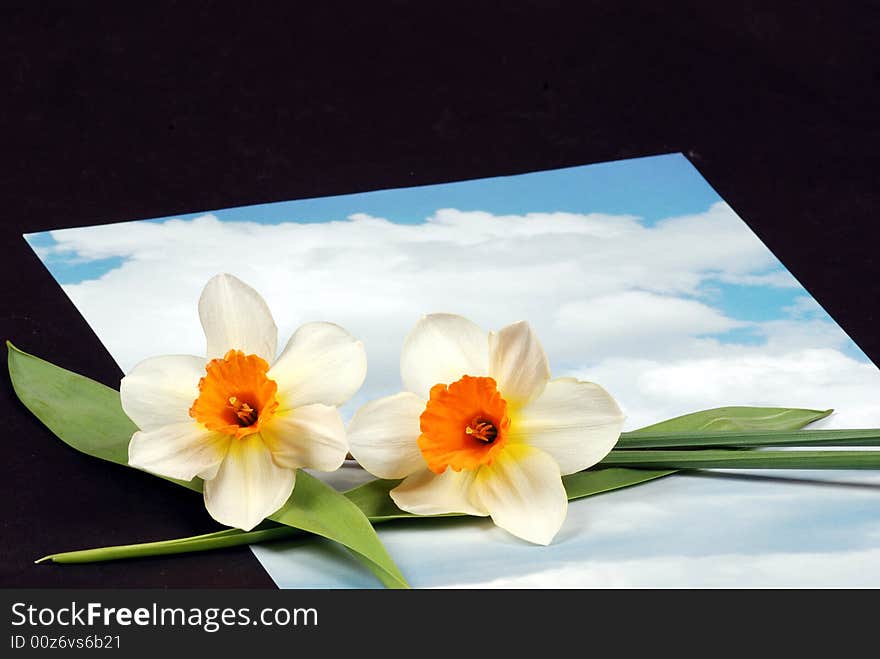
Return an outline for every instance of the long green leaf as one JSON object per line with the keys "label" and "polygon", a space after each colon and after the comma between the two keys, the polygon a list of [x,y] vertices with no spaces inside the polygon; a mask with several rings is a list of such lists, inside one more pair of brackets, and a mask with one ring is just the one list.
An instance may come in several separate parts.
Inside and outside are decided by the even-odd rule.
{"label": "long green leaf", "polygon": [[[230,529],[191,537],[146,543],[112,546],[52,554],[39,559],[35,563],[50,562],[65,564],[88,563],[111,561],[137,557],[169,555],[224,548],[291,537],[303,533],[296,528],[280,525],[265,529],[261,529],[245,532],[238,529]],[[241,541],[245,537],[249,539],[245,542]]]}
{"label": "long green leaf", "polygon": [[649,449],[695,447],[729,447],[733,448],[799,446],[880,446],[880,429],[832,429],[826,430],[752,431],[705,431],[671,433],[627,434],[618,441],[614,449]]}
{"label": "long green leaf", "polygon": [[[135,427],[122,410],[118,392],[88,378],[68,371],[20,350],[7,341],[9,372],[15,392],[23,403],[59,438],[73,448],[92,456],[127,466],[127,447]],[[286,525],[314,533],[343,544],[362,560],[385,585],[391,587],[407,587],[406,581],[388,554],[371,525],[359,508],[343,495],[319,480],[300,470],[294,492],[285,504],[271,519]],[[188,483],[173,481],[196,491],[201,491],[201,481],[195,479]]]}
{"label": "long green leaf", "polygon": [[654,469],[880,469],[880,451],[853,451],[837,450],[819,451],[797,450],[675,450],[649,449],[645,450],[613,450],[600,464],[608,466]]}
{"label": "long green leaf", "polygon": [[563,476],[563,483],[570,501],[643,483],[672,474],[674,470],[657,470],[617,468],[600,468]]}
{"label": "long green leaf", "polygon": [[[633,442],[643,439],[688,436],[700,432],[772,431],[780,432],[797,430],[829,415],[833,410],[812,410],[808,409],[735,406],[728,406],[699,411],[676,417],[622,434],[617,446],[628,441]],[[571,500],[574,482],[585,483],[585,496],[599,492],[593,490],[602,485],[601,478],[590,474],[602,474],[607,471],[613,472],[612,477],[624,487],[673,474],[677,469],[665,465],[652,470],[647,470],[647,465],[639,465],[640,468],[621,468],[603,461],[594,469],[565,477],[578,480],[565,483]],[[601,467],[617,467],[611,469]]]}
{"label": "long green leaf", "polygon": [[[844,431],[820,430],[802,431],[802,427],[830,415],[834,410],[816,410],[792,408],[722,407],[685,415],[624,434],[613,451],[601,462],[601,466],[648,469],[768,468],[779,469],[862,469],[880,458],[880,452],[814,451],[793,451],[693,450],[663,451],[662,446],[717,446],[720,438],[725,446],[798,445],[872,445],[878,435],[875,430],[856,430]],[[650,450],[629,450],[638,447]]]}
{"label": "long green leaf", "polygon": [[670,434],[681,432],[712,431],[759,431],[792,430],[799,429],[813,422],[826,417],[834,410],[816,410],[793,408],[750,407],[740,406],[730,406],[699,411],[674,418],[623,434],[622,439],[657,433]]}

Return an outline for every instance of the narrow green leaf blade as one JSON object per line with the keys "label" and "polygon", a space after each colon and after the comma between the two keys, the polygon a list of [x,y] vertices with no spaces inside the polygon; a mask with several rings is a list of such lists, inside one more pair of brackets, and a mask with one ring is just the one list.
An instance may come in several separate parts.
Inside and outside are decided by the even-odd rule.
{"label": "narrow green leaf blade", "polygon": [[734,448],[798,446],[880,446],[880,429],[830,429],[826,430],[719,431],[703,431],[668,433],[632,434],[621,437],[614,449],[641,449],[699,447]]}
{"label": "narrow green leaf blade", "polygon": [[[623,453],[617,449],[626,447],[628,443],[651,446],[648,440],[682,436],[700,432],[789,431],[797,430],[831,414],[832,410],[818,410],[787,408],[729,406],[698,411],[663,421],[623,434],[612,454]],[[572,484],[576,483],[589,494],[593,487],[600,488],[604,484],[602,478],[582,476],[582,474],[600,474],[610,470],[609,478],[617,479],[621,488],[673,474],[678,469],[668,464],[652,465],[641,463],[636,469],[625,467],[636,466],[622,463],[606,462],[607,458],[594,469],[565,477],[569,479],[579,477]],[[571,499],[571,489],[566,485]]]}
{"label": "narrow green leaf blade", "polygon": [[611,467],[633,467],[649,469],[880,469],[880,451],[857,451],[835,450],[818,451],[802,450],[729,450],[722,449],[697,450],[677,450],[650,449],[646,450],[613,450],[600,464]]}
{"label": "narrow green leaf blade", "polygon": [[[135,427],[122,410],[118,392],[90,379],[61,368],[18,349],[7,341],[9,370],[14,389],[22,402],[59,438],[74,449],[95,457],[126,466],[128,457],[127,447]],[[385,585],[393,587],[407,587],[406,581],[384,548],[374,530],[361,511],[343,495],[302,471],[297,473],[297,484],[290,499],[272,518],[284,524],[311,532],[341,543],[361,558]],[[201,491],[202,481],[195,479],[189,483],[167,479],[196,491]]]}
{"label": "narrow green leaf blade", "polygon": [[729,406],[704,410],[669,419],[622,435],[625,438],[655,433],[673,434],[679,432],[712,431],[741,431],[756,430],[765,431],[798,429],[831,414],[833,410],[817,410],[789,408]]}
{"label": "narrow green leaf blade", "polygon": [[35,562],[51,562],[65,564],[76,564],[102,562],[149,556],[170,555],[210,550],[274,540],[295,536],[303,532],[287,526],[275,526],[271,528],[245,532],[238,529],[231,529],[195,536],[170,540],[79,550],[48,555]]}
{"label": "narrow green leaf blade", "polygon": [[615,468],[604,468],[579,472],[563,477],[563,483],[570,501],[647,482],[674,473],[674,470],[658,470]]}

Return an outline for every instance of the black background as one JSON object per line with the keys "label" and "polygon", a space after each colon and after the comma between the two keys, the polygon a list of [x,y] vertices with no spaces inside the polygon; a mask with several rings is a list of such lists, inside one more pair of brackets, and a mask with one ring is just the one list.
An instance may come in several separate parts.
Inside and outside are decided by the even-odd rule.
{"label": "black background", "polygon": [[[37,355],[115,387],[121,374],[88,326],[21,238],[23,232],[167,215],[247,204],[516,173],[668,152],[683,152],[875,362],[880,360],[880,334],[874,329],[877,297],[878,117],[877,2],[608,2],[262,3],[243,11],[244,3],[8,3],[0,6],[0,214],[3,218],[0,336]],[[272,587],[272,582],[247,549],[89,566],[32,565],[33,559],[52,551],[190,535],[215,529],[197,497],[157,479],[79,455],[59,442],[19,404],[3,378],[0,586]]]}

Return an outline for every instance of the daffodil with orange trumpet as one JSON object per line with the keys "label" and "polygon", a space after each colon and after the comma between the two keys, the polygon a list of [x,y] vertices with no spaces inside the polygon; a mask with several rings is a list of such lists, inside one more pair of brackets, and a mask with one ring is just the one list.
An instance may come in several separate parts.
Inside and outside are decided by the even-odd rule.
{"label": "daffodil with orange trumpet", "polygon": [[424,515],[459,513],[491,517],[495,524],[518,537],[537,544],[549,544],[564,523],[568,502],[561,476],[586,469],[606,457],[619,438],[625,416],[615,401],[600,385],[571,378],[551,379],[547,355],[527,322],[517,322],[496,332],[486,332],[463,316],[434,314],[423,317],[404,341],[401,358],[401,376],[406,391],[367,403],[356,412],[347,429],[352,454],[367,471],[384,479],[405,479],[390,493],[396,505],[404,511]]}
{"label": "daffodil with orange trumpet", "polygon": [[199,314],[207,341],[207,357],[176,355],[153,357],[140,362],[121,382],[120,393],[123,410],[138,427],[129,444],[129,465],[160,475],[188,481],[197,476],[204,479],[204,502],[211,517],[228,526],[250,530],[282,506],[294,490],[297,468],[304,467],[330,472],[342,465],[348,450],[344,425],[337,408],[359,389],[367,372],[364,346],[340,326],[319,321],[300,326],[276,360],[277,328],[265,300],[252,288],[232,275],[221,274],[208,281],[199,300]]}

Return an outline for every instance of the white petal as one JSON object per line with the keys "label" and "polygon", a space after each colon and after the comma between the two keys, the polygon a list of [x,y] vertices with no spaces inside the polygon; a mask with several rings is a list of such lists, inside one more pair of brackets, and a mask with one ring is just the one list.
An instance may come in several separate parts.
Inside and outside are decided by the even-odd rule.
{"label": "white petal", "polygon": [[485,466],[480,469],[474,483],[474,500],[488,511],[496,525],[521,538],[534,543],[544,545],[549,544],[560,528],[566,516],[568,502],[558,466],[551,456],[539,450],[523,444],[508,445],[491,466]]}
{"label": "white petal", "polygon": [[240,350],[246,354],[256,354],[271,364],[275,357],[277,348],[277,328],[266,302],[254,289],[232,275],[220,274],[208,281],[201,295],[198,306],[200,319],[207,339],[207,354],[209,358],[221,357],[231,349]]}
{"label": "white petal", "polygon": [[440,383],[449,384],[458,380],[464,375],[483,376],[488,375],[488,334],[472,322],[460,316],[448,314],[431,314],[423,317],[405,339],[401,355],[401,377],[405,389],[418,395],[427,400],[432,386]]}
{"label": "white petal", "polygon": [[276,465],[259,435],[253,434],[230,442],[229,450],[215,477],[204,482],[204,499],[209,514],[220,523],[247,531],[259,524],[262,520],[279,509],[289,497],[294,487],[296,471]]}
{"label": "white petal", "polygon": [[490,345],[489,375],[496,380],[499,393],[514,407],[523,405],[539,396],[550,377],[549,363],[543,348],[528,323],[522,321],[510,325],[497,332],[492,332],[489,339]]}
{"label": "white petal", "polygon": [[200,357],[181,355],[171,355],[150,358],[138,363],[129,374],[122,378],[120,385],[120,394],[122,407],[125,412],[140,429],[146,431],[157,429],[169,424],[190,421],[189,410],[199,395],[198,382],[205,374],[206,359]]}
{"label": "white petal", "polygon": [[508,437],[513,442],[523,442],[547,452],[557,461],[563,475],[583,470],[597,463],[608,454],[618,440],[624,421],[624,415],[611,395],[596,383],[578,381],[572,378],[561,378],[549,382],[541,396],[519,411],[512,422]]}
{"label": "white petal", "polygon": [[163,476],[188,481],[197,476],[205,478],[213,478],[225,456],[230,442],[230,436],[209,431],[191,419],[189,422],[177,423],[147,432],[135,432],[129,444],[128,450],[130,466]]}
{"label": "white petal", "polygon": [[479,516],[486,516],[487,512],[475,506],[471,500],[470,493],[476,472],[464,470],[457,472],[449,468],[442,474],[438,475],[427,469],[411,475],[389,493],[391,497],[400,509],[419,515],[434,515],[450,513],[461,513]]}
{"label": "white petal", "polygon": [[366,354],[363,344],[341,327],[328,322],[313,322],[301,326],[293,335],[277,361],[270,369],[267,375],[278,383],[278,397],[283,407],[296,407],[317,403],[338,406],[347,401],[360,387],[366,375]]}
{"label": "white petal", "polygon": [[417,443],[420,435],[420,417],[427,402],[411,392],[402,392],[397,394],[369,402],[358,409],[348,426],[348,439],[352,454],[362,467],[375,476],[389,479],[402,478],[425,468],[426,464]]}
{"label": "white petal", "polygon": [[344,425],[337,408],[319,404],[313,404],[275,414],[261,429],[260,433],[276,464],[291,469],[302,467],[325,471],[334,471],[342,465],[348,452]]}

